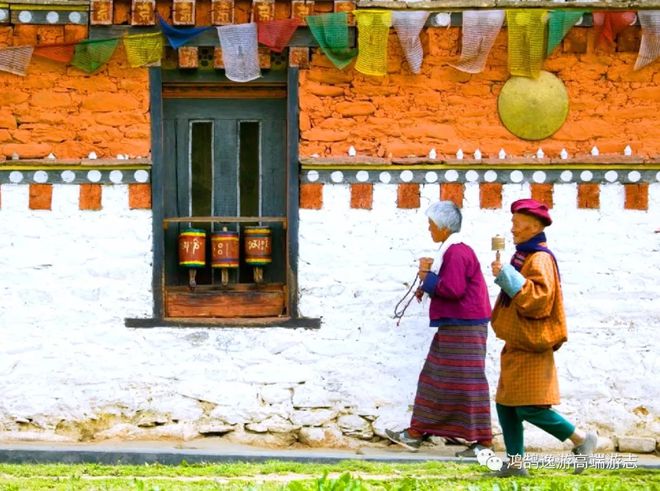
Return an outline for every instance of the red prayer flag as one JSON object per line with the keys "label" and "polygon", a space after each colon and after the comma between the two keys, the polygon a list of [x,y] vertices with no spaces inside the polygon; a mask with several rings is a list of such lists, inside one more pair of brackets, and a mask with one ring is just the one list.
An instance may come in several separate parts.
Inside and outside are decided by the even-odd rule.
{"label": "red prayer flag", "polygon": [[593,14],[594,27],[600,28],[599,40],[606,39],[610,44],[614,43],[616,36],[622,31],[634,23],[636,19],[636,13],[633,11],[623,11],[619,12],[605,11],[595,11]]}
{"label": "red prayer flag", "polygon": [[288,43],[292,37],[300,23],[299,19],[295,18],[293,19],[281,19],[257,23],[258,31],[258,42],[268,47],[275,52],[282,52],[287,47]]}
{"label": "red prayer flag", "polygon": [[76,43],[60,43],[62,44],[57,44],[38,46],[35,47],[33,55],[45,58],[64,63],[68,63],[72,60]]}

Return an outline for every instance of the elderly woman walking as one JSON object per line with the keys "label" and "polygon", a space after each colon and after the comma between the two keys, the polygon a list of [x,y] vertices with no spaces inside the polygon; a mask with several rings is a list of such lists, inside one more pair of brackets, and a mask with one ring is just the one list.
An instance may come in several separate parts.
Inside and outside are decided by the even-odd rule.
{"label": "elderly woman walking", "polygon": [[496,398],[496,407],[509,460],[495,475],[499,477],[528,476],[524,463],[524,420],[563,441],[569,439],[574,443],[573,453],[584,457],[576,463],[575,472],[581,473],[587,465],[586,457],[592,454],[597,445],[597,433],[582,431],[550,407],[561,402],[554,358],[554,354],[567,340],[567,331],[560,277],[555,256],[548,247],[544,229],[553,223],[547,206],[533,199],[520,199],[511,204],[512,233],[516,251],[509,264],[502,265],[498,259],[491,264],[495,282],[502,288],[493,312],[492,325],[497,337],[505,341],[501,354],[501,369]]}
{"label": "elderly woman walking", "polygon": [[418,450],[425,436],[434,435],[452,439],[459,438],[472,443],[467,449],[455,455],[462,457],[475,457],[479,450],[490,447],[492,438],[489,389],[485,373],[487,329],[491,311],[486,285],[477,256],[460,235],[462,216],[457,206],[451,201],[440,201],[431,205],[426,212],[432,240],[441,245],[429,271],[420,270],[421,286],[415,294],[420,301],[425,294],[430,297],[430,326],[437,329],[419,378],[410,427],[400,432],[385,430],[390,440],[412,451]]}

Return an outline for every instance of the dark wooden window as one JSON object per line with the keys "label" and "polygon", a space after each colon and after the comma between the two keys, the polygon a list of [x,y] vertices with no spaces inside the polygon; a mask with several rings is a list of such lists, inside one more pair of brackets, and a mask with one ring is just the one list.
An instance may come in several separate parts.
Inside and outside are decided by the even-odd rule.
{"label": "dark wooden window", "polygon": [[[199,99],[179,95],[163,99],[163,185],[163,317],[168,318],[272,318],[291,316],[288,291],[287,197],[288,176],[286,154],[286,99],[269,96],[253,98],[216,97]],[[212,234],[223,230],[239,232],[240,265],[223,276],[221,268],[211,268]],[[194,283],[188,268],[179,264],[178,240],[181,233],[192,228],[206,232],[206,266],[194,269]],[[271,263],[256,267],[245,262],[245,247],[247,227],[268,228],[271,238]]]}

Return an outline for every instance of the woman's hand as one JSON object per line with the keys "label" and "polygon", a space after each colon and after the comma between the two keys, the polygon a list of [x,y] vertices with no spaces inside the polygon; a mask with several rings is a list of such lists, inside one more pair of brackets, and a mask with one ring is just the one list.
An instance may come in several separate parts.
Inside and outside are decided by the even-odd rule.
{"label": "woman's hand", "polygon": [[420,301],[421,303],[424,293],[424,292],[421,287],[418,287],[416,291],[415,292],[415,297],[419,303]]}
{"label": "woman's hand", "polygon": [[498,260],[496,260],[491,263],[491,267],[494,278],[498,276],[502,268],[502,263]]}

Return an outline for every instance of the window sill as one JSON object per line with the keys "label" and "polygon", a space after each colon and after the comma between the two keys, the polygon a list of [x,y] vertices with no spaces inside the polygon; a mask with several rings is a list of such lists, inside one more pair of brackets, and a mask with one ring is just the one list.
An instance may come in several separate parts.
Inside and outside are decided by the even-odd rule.
{"label": "window sill", "polygon": [[223,328],[227,327],[240,328],[254,328],[269,327],[292,328],[319,329],[321,325],[321,318],[293,318],[284,316],[282,317],[244,318],[176,318],[172,317],[158,318],[125,318],[125,326],[131,328],[150,328],[167,327],[190,328]]}

